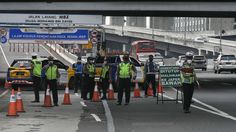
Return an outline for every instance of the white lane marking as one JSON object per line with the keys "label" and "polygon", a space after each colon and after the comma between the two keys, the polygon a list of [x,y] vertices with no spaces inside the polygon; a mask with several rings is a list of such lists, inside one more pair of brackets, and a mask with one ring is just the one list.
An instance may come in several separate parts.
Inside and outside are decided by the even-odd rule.
{"label": "white lane marking", "polygon": [[0,98],[6,95],[9,91],[9,89],[5,90],[0,96]]}
{"label": "white lane marking", "polygon": [[[226,113],[225,115],[223,111],[223,113],[219,113],[215,111],[206,109],[195,105],[191,105],[191,107],[193,107],[206,112],[220,116],[226,118],[230,119],[234,121],[236,121],[236,117],[234,117]],[[162,95],[165,97],[169,99],[175,99],[166,95]],[[182,103],[182,101],[177,101],[180,103]]]}
{"label": "white lane marking", "polygon": [[106,100],[102,100],[103,105],[105,110],[105,114],[107,119],[107,131],[110,132],[115,132],[115,128],[112,115]]}
{"label": "white lane marking", "polygon": [[[212,110],[221,114],[226,115],[230,115],[218,109],[203,102],[202,102],[199,100],[195,98],[192,98],[194,101]],[[174,91],[178,91],[176,89],[172,88]],[[179,93],[181,94],[180,90]]]}
{"label": "white lane marking", "polygon": [[0,44],[0,48],[2,52],[4,58],[8,66],[9,68],[10,66],[10,65],[3,50],[2,46]]}
{"label": "white lane marking", "polygon": [[101,122],[101,119],[95,114],[91,114],[91,116],[93,116],[97,122]]}
{"label": "white lane marking", "polygon": [[82,101],[80,102],[83,107],[87,107],[87,105]]}
{"label": "white lane marking", "polygon": [[44,47],[44,51],[45,49],[50,55],[56,59],[57,59],[51,52],[42,45],[40,45],[43,49]]}

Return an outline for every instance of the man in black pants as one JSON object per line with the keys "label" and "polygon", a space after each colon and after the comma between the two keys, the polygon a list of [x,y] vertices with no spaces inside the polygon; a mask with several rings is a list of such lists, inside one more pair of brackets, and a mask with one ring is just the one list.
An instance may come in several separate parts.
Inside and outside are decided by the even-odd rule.
{"label": "man in black pants", "polygon": [[82,77],[83,65],[81,61],[81,57],[80,56],[77,58],[77,62],[72,65],[72,69],[73,68],[75,72],[74,79],[74,92],[76,96],[80,96],[78,94],[78,88],[80,88],[81,96],[81,98],[83,98],[83,94],[81,93],[83,93],[82,84]]}
{"label": "man in black pants", "polygon": [[[53,58],[54,57],[50,56],[48,58],[48,65],[44,66],[43,70],[44,68],[46,72],[45,74],[46,76],[46,83],[47,85],[45,86],[49,86],[52,91],[53,97],[54,106],[58,106],[58,99],[57,84],[57,80],[60,76],[57,66],[54,64],[53,63]],[[44,89],[47,90],[47,89],[48,88]]]}
{"label": "man in black pants", "polygon": [[33,77],[32,75],[34,89],[35,99],[36,100],[30,102],[35,103],[36,103],[40,102],[39,93],[40,88],[41,84],[41,76],[42,66],[42,62],[37,59],[37,55],[36,53],[32,53],[32,63],[31,68],[32,66],[32,71]]}
{"label": "man in black pants", "polygon": [[[131,82],[131,78],[134,80],[136,79],[137,71],[134,65],[129,62],[129,57],[128,55],[124,55],[123,58],[123,62],[120,63],[118,67],[117,73],[118,91],[118,100],[117,105],[121,105],[123,96],[123,91],[125,88],[125,105],[128,105],[130,101],[130,94],[131,90],[130,92]],[[132,76],[132,72],[134,73],[133,75],[133,79]]]}
{"label": "man in black pants", "polygon": [[145,89],[145,97],[148,97],[147,92],[150,82],[152,85],[153,93],[153,97],[156,97],[156,74],[158,71],[157,65],[154,61],[153,63],[153,55],[149,55],[149,61],[148,59],[144,67],[145,81],[144,87]]}
{"label": "man in black pants", "polygon": [[189,110],[191,103],[194,90],[194,86],[196,82],[199,88],[199,84],[197,80],[196,74],[194,70],[194,68],[192,64],[193,54],[192,52],[187,52],[186,55],[186,59],[181,68],[181,79],[183,90],[184,97],[183,106],[184,113],[190,113],[190,110]]}
{"label": "man in black pants", "polygon": [[106,97],[108,86],[109,88],[109,82],[111,77],[110,76],[110,65],[109,67],[108,62],[106,58],[105,57],[104,61],[101,73],[100,79],[102,83],[102,89],[103,93],[102,100],[103,100],[107,99],[107,95]]}

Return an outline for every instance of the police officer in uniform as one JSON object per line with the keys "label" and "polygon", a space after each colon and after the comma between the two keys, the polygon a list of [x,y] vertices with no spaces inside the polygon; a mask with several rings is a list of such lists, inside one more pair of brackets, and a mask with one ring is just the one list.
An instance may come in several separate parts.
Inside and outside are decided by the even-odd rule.
{"label": "police officer in uniform", "polygon": [[34,89],[35,99],[36,100],[30,102],[35,103],[40,102],[39,93],[40,88],[41,76],[42,66],[42,62],[37,59],[37,55],[36,53],[32,53],[32,65],[31,65],[32,67],[32,71],[33,75],[32,73],[33,77],[32,75]]}
{"label": "police officer in uniform", "polygon": [[54,106],[58,106],[58,97],[57,84],[57,80],[60,76],[57,66],[53,63],[53,58],[54,57],[50,56],[48,58],[48,64],[44,66],[46,78],[46,83],[47,85],[45,86],[49,86],[52,91],[53,97]]}
{"label": "police officer in uniform", "polygon": [[149,58],[146,63],[144,67],[145,81],[145,97],[148,97],[147,92],[150,82],[152,85],[153,93],[153,97],[156,97],[156,72],[158,72],[157,64],[154,62],[153,61],[153,55],[149,55]]}
{"label": "police officer in uniform", "polygon": [[[129,57],[128,55],[124,55],[123,58],[123,62],[121,62],[118,66],[117,74],[118,88],[118,100],[117,105],[121,105],[123,96],[123,91],[125,88],[125,105],[128,105],[130,101],[131,83],[131,77],[134,81],[136,78],[137,72],[135,66],[129,62]],[[132,73],[134,73],[133,75],[133,79],[132,77]]]}
{"label": "police officer in uniform", "polygon": [[93,58],[92,57],[88,57],[87,59],[87,63],[84,65],[83,70],[84,76],[84,80],[83,82],[85,83],[84,87],[85,89],[83,97],[84,100],[87,100],[87,94],[89,93],[90,96],[89,97],[90,101],[92,99],[93,95],[93,94],[95,83],[94,78],[95,80],[95,67],[93,62]]}
{"label": "police officer in uniform", "polygon": [[190,113],[190,110],[189,110],[191,103],[194,90],[194,85],[196,85],[197,84],[199,88],[199,84],[197,80],[196,74],[194,70],[193,63],[192,65],[193,53],[191,52],[187,52],[185,56],[186,56],[186,59],[181,68],[181,82],[182,84],[184,97],[183,106],[184,113]]}
{"label": "police officer in uniform", "polygon": [[80,56],[77,58],[77,62],[72,65],[72,69],[73,68],[75,72],[74,79],[74,92],[76,96],[80,96],[78,94],[78,88],[80,88],[81,94],[81,98],[83,98],[82,95],[82,90],[83,92],[82,87],[82,77],[83,65],[81,61],[81,57]]}
{"label": "police officer in uniform", "polygon": [[109,82],[111,77],[110,76],[110,67],[109,67],[107,59],[105,57],[102,69],[100,78],[102,83],[102,87],[103,95],[102,99],[105,100],[103,99],[107,99],[107,95],[106,97],[108,86],[109,88]]}

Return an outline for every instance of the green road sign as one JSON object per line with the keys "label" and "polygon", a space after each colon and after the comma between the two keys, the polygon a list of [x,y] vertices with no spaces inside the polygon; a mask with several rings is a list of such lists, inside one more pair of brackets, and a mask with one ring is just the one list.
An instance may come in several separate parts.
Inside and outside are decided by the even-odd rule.
{"label": "green road sign", "polygon": [[180,75],[180,67],[178,66],[160,66],[160,71],[159,73],[160,77],[161,85],[165,87],[175,86],[179,86],[181,84]]}

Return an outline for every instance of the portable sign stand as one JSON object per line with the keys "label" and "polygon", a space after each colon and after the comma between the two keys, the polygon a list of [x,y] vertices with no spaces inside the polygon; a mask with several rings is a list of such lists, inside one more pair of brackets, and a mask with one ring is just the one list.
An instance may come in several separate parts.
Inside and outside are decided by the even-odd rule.
{"label": "portable sign stand", "polygon": [[[180,74],[180,67],[178,66],[160,66],[159,76],[159,80],[162,87],[161,95],[161,99],[160,102],[161,100],[163,105],[164,101],[176,101],[176,105],[178,102],[178,101],[182,101],[183,98],[182,89],[180,86],[181,85]],[[175,88],[177,89],[176,94],[176,99],[163,99],[163,88],[169,88],[171,87]],[[159,94],[157,94],[157,105],[159,101]],[[181,91],[181,99],[179,99],[179,91]]]}

